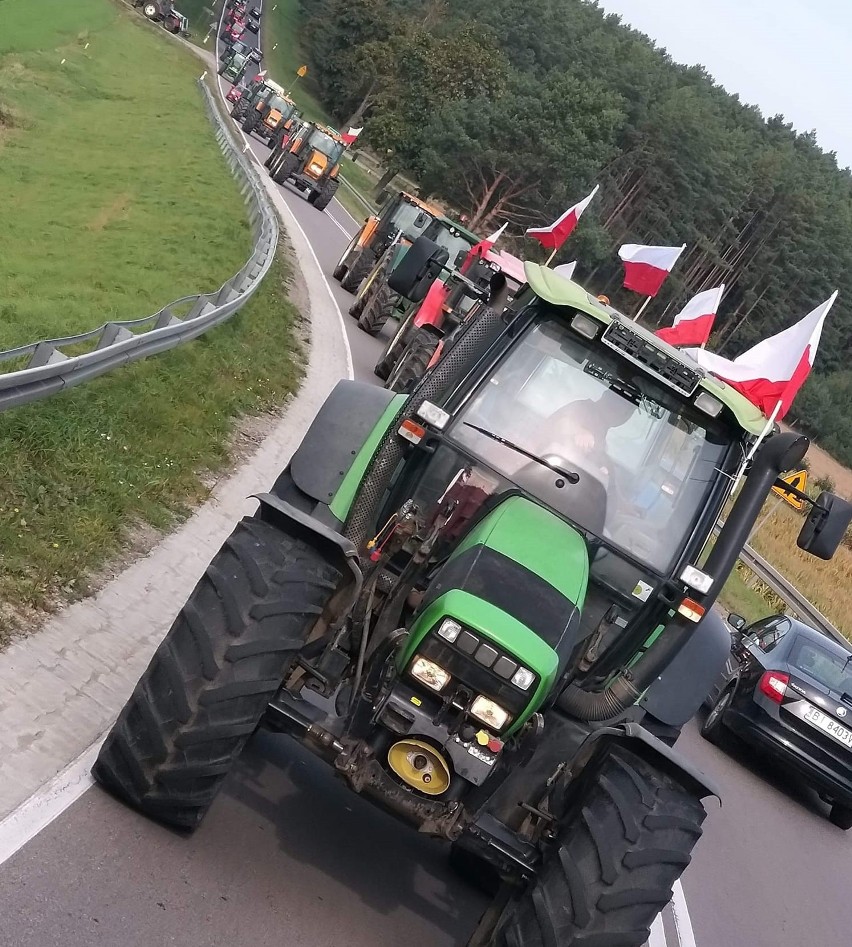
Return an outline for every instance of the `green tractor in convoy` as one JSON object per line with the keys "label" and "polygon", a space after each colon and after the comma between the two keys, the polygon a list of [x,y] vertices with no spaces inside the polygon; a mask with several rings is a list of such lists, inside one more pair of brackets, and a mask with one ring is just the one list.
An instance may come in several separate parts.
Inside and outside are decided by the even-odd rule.
{"label": "green tractor in convoy", "polygon": [[[412,242],[400,231],[397,236],[378,258],[374,266],[364,279],[349,310],[349,314],[358,320],[359,328],[371,335],[378,335],[391,317],[403,318],[407,303],[404,297],[390,287],[388,281],[391,273],[402,263]],[[447,253],[453,267],[457,268],[466,257],[471,248],[480,242],[480,237],[457,222],[442,214],[435,217],[418,236],[434,242]]]}
{"label": "green tractor in convoy", "polygon": [[385,202],[379,213],[369,216],[352,238],[335,267],[332,274],[345,290],[356,293],[364,279],[371,273],[380,257],[397,241],[404,246],[408,246],[418,237],[426,233],[428,226],[441,216],[440,211],[410,194],[400,190],[392,199]]}
{"label": "green tractor in convoy", "polygon": [[[700,619],[711,608],[780,473],[798,467],[809,441],[771,428],[757,408],[674,349],[551,270],[527,263],[528,286],[503,313],[484,312],[409,395],[342,380],[324,403],[286,469],[221,547],[163,640],[100,751],[93,774],[112,793],[161,823],[192,830],[200,823],[247,741],[260,725],[291,735],[328,763],[350,787],[421,832],[450,842],[457,867],[495,892],[469,944],[640,947],[698,841],[712,784],[671,746],[678,732],[664,725],[693,715],[724,662],[696,662],[671,677],[666,670],[703,637]],[[832,494],[821,494],[806,520],[798,545],[823,559],[832,556],[850,519],[851,506]],[[413,244],[405,285],[397,272],[396,289],[415,299],[448,260],[447,250],[421,239]],[[651,697],[664,685],[668,713],[668,721],[649,711]],[[723,509],[725,523],[706,554]]]}

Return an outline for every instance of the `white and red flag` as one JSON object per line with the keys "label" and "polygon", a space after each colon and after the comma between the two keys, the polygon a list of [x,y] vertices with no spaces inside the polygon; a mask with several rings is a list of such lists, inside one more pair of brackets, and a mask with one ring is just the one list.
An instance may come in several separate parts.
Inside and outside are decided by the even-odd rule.
{"label": "white and red flag", "polygon": [[508,224],[504,223],[497,231],[481,240],[471,248],[460,267],[460,272],[464,274],[476,258],[483,258],[489,253],[506,229]]}
{"label": "white and red flag", "polygon": [[694,296],[675,317],[672,326],[657,330],[655,335],[672,346],[704,346],[709,338],[722,296],[725,288],[723,284],[716,288],[704,291]]}
{"label": "white and red flag", "polygon": [[525,235],[536,240],[546,249],[556,250],[565,242],[575,228],[581,216],[599,190],[599,185],[596,185],[592,192],[585,198],[565,211],[554,223],[547,227],[539,228],[530,228],[525,231]]}
{"label": "white and red flag", "polygon": [[744,395],[768,417],[783,418],[797,393],[808,376],[815,359],[825,319],[838,294],[835,290],[831,297],[794,325],[771,337],[762,341],[732,361],[701,348],[685,350],[702,367],[723,379]]}
{"label": "white and red flag", "polygon": [[354,128],[350,127],[348,131],[341,134],[341,136],[346,145],[349,146],[353,144],[363,130],[363,127]]}
{"label": "white and red flag", "polygon": [[651,297],[655,297],[666,277],[673,268],[686,246],[675,247],[626,244],[619,248],[618,255],[623,260],[625,270],[624,287],[641,294]]}
{"label": "white and red flag", "polygon": [[571,262],[559,265],[554,268],[553,272],[567,279],[572,279],[576,266],[576,261],[571,261]]}

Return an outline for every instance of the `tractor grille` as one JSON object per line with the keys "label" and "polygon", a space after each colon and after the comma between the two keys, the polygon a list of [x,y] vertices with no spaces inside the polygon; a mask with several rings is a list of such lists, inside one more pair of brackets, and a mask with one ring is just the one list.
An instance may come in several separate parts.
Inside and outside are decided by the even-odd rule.
{"label": "tractor grille", "polygon": [[692,396],[703,376],[700,370],[692,369],[646,340],[624,323],[613,321],[603,333],[602,342],[682,394]]}

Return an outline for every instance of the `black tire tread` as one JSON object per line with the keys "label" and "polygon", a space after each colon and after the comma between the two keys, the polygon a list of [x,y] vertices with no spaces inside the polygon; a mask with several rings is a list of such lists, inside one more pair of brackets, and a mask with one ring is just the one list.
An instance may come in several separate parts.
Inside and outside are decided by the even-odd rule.
{"label": "black tire tread", "polygon": [[353,293],[357,292],[363,280],[370,274],[376,263],[376,258],[374,253],[370,249],[366,248],[360,252],[353,265],[350,267],[341,280],[341,285],[344,290]]}
{"label": "black tire tread", "polygon": [[640,947],[648,940],[650,924],[670,899],[673,885],[690,861],[692,849],[700,837],[706,812],[699,799],[669,776],[625,748],[615,749],[587,788],[582,805],[563,821],[555,851],[545,862],[535,882],[509,903],[497,927],[493,943],[498,947]]}
{"label": "black tire tread", "polygon": [[335,195],[339,187],[339,180],[332,178],[325,180],[318,191],[313,192],[313,206],[320,211],[324,211]]}
{"label": "black tire tread", "polygon": [[96,779],[116,796],[161,822],[188,829],[196,828],[248,738],[255,729],[290,664],[340,580],[340,572],[312,548],[253,516],[241,521],[206,570],[156,652],[103,745],[92,772]]}
{"label": "black tire tread", "polygon": [[359,328],[371,335],[378,335],[391,317],[399,298],[388,286],[384,281],[364,307],[358,319]]}
{"label": "black tire tread", "polygon": [[399,361],[390,375],[386,386],[398,393],[411,392],[423,377],[439,343],[438,337],[432,332],[424,328],[419,328],[402,354]]}

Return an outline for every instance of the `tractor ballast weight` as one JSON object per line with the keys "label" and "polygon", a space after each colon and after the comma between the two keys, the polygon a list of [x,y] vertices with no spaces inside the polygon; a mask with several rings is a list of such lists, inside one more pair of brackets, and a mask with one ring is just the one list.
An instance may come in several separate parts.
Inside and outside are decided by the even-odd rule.
{"label": "tractor ballast weight", "polygon": [[[454,862],[477,874],[488,869],[501,886],[470,945],[542,944],[569,947],[590,943],[640,947],[700,836],[712,784],[671,746],[689,706],[681,686],[668,705],[658,689],[680,656],[682,674],[696,664],[690,647],[779,474],[801,460],[807,440],[766,430],[766,419],[742,397],[648,332],[548,270],[527,264],[528,289],[504,315],[485,309],[408,396],[350,381],[339,383],[256,514],[243,520],[218,553],[160,646],[101,750],[93,774],[113,793],[159,821],[192,829],[200,822],[242,748],[259,724],[292,735],[331,766],[355,790],[420,831],[452,842]],[[829,495],[818,501],[803,544],[825,555],[851,510]],[[414,292],[434,257],[422,243],[398,289]],[[726,521],[705,564],[698,565],[723,511]],[[744,476],[745,487],[731,503],[732,485]]]}

